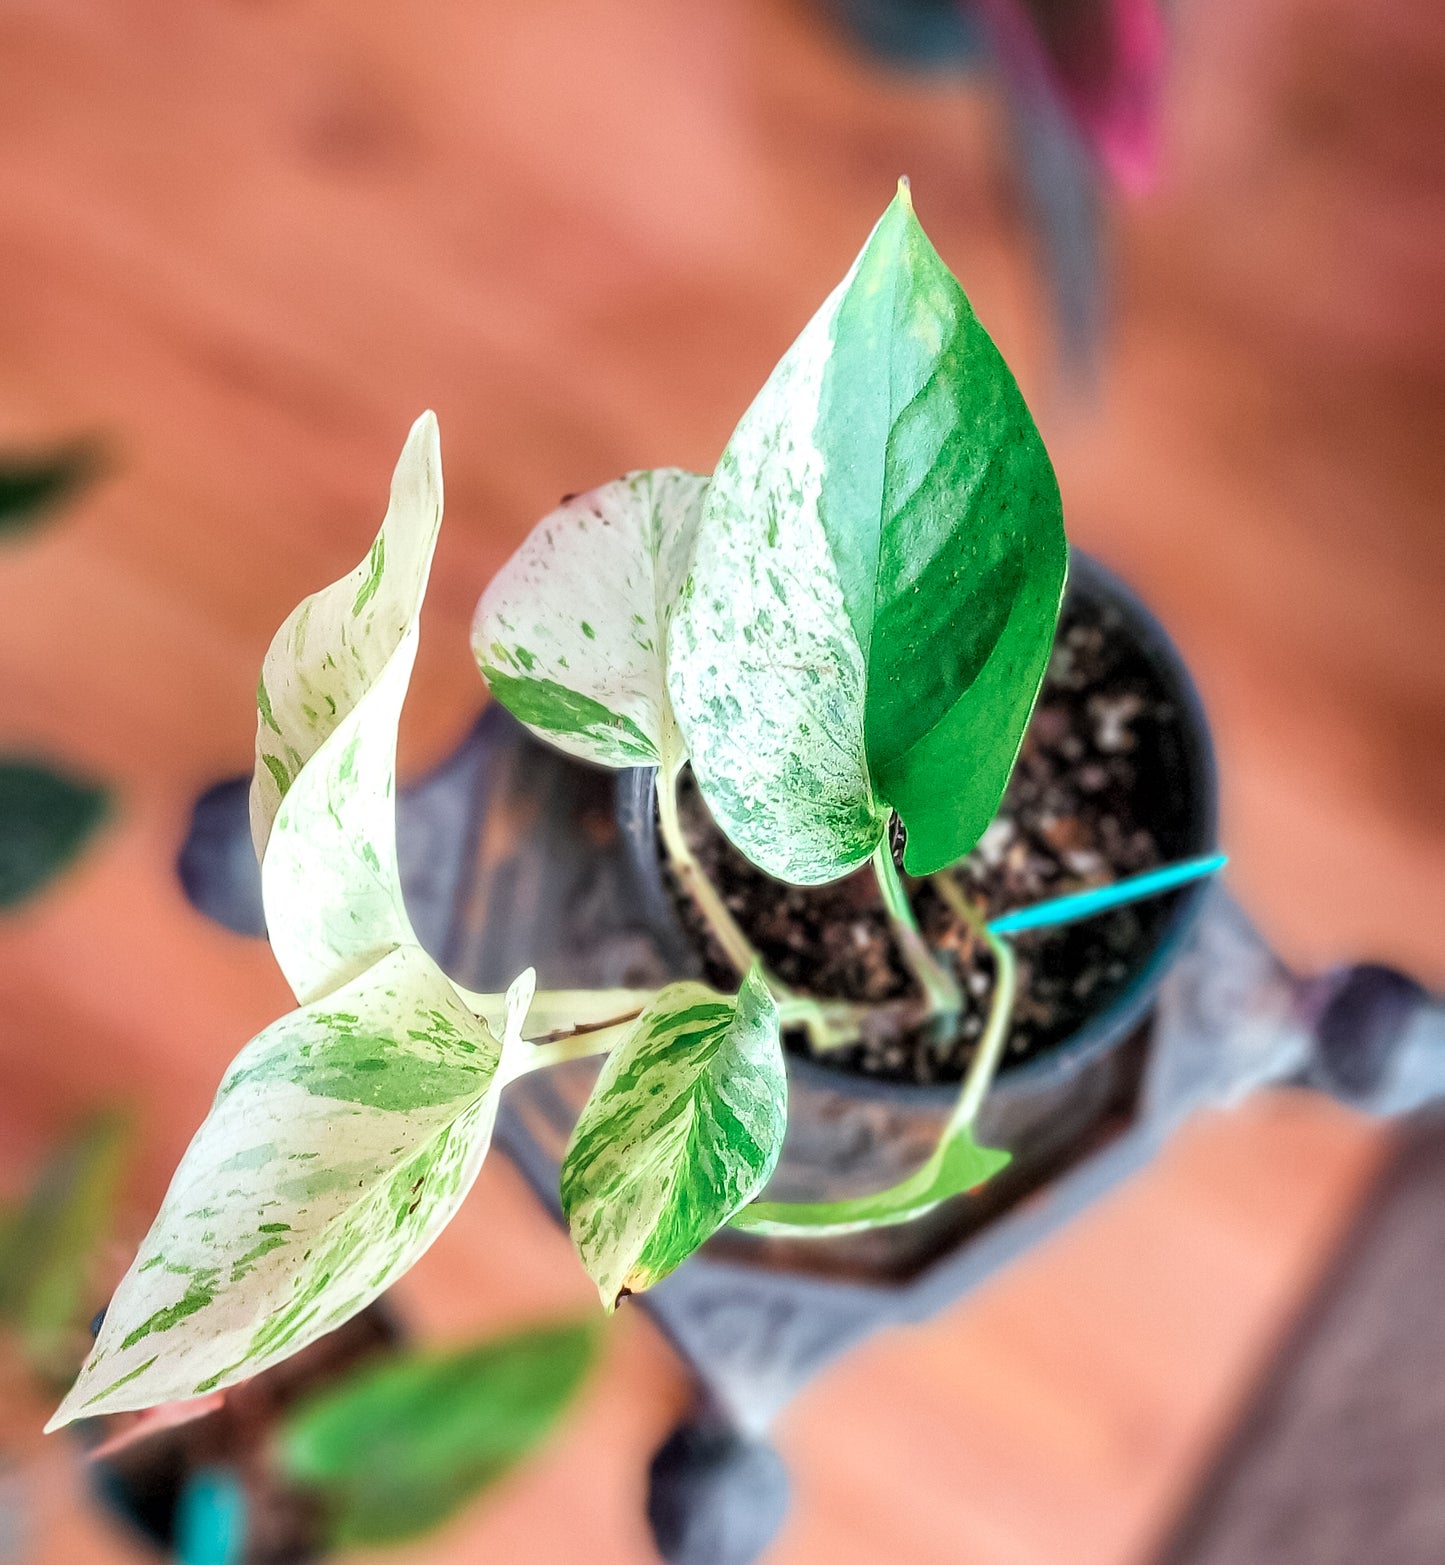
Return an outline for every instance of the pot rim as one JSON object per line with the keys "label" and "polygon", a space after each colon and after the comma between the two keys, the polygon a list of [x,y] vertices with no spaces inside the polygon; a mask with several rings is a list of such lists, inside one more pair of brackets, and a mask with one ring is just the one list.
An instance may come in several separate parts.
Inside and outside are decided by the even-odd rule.
{"label": "pot rim", "polygon": [[[1203,701],[1183,657],[1155,615],[1114,571],[1078,547],[1070,545],[1068,585],[1105,599],[1123,612],[1139,647],[1178,706],[1185,753],[1182,775],[1188,779],[1194,796],[1192,814],[1198,840],[1189,850],[1190,856],[1215,851],[1218,825],[1218,775],[1210,729]],[[1094,1058],[1130,1034],[1146,1014],[1165,975],[1195,927],[1211,889],[1212,878],[1183,887],[1165,925],[1130,984],[1061,1043],[1021,1063],[1002,1065],[989,1094],[1007,1094],[1012,1086],[1031,1092],[1065,1081],[1081,1072]],[[944,1109],[957,1098],[958,1083],[927,1085],[881,1079],[788,1052],[787,1072],[812,1087],[859,1099],[884,1100],[921,1109]],[[649,810],[652,796],[651,769],[639,769],[620,776],[620,814],[639,809],[636,778],[642,777]],[[622,832],[629,847],[638,839],[634,830]],[[658,898],[644,893],[644,903],[655,907]]]}

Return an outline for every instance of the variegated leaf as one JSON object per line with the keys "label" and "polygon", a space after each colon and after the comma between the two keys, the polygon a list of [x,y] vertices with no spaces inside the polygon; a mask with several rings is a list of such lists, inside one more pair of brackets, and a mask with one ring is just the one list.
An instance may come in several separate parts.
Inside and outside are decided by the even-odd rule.
{"label": "variegated leaf", "polygon": [[947,1200],[974,1189],[988,1181],[1011,1161],[1011,1153],[978,1145],[969,1125],[950,1125],[927,1161],[913,1174],[892,1187],[874,1194],[828,1202],[788,1203],[754,1202],[733,1217],[732,1227],[762,1236],[822,1238],[836,1237],[909,1222],[928,1213]]}
{"label": "variegated leaf", "polygon": [[449,1221],[475,1178],[492,1135],[501,1044],[424,952],[407,945],[386,956],[360,978],[268,1027],[238,1055],[172,1181],[159,1215],[112,1301],[92,1354],[50,1427],[84,1416],[199,1396],[239,1381],[288,1356],[363,1308],[411,1266]]}
{"label": "variegated leaf", "polygon": [[728,443],[703,506],[692,568],[670,627],[670,693],[700,787],[719,824],[748,856],[778,878],[805,884],[831,880],[863,862],[882,839],[891,807],[907,824],[907,867],[922,875],[955,861],[970,849],[996,810],[1049,656],[1067,564],[1058,492],[1045,450],[1012,375],[920,227],[904,186],[845,278],[780,363]]}
{"label": "variegated leaf", "polygon": [[415,941],[402,899],[395,849],[394,779],[397,724],[415,655],[420,610],[443,508],[437,420],[428,412],[413,426],[395,472],[387,516],[366,558],[348,576],[305,599],[280,628],[267,654],[258,688],[257,758],[251,798],[253,834],[262,863],[262,883],[268,931],[276,957],[299,1000],[308,1001],[363,972],[389,950]]}
{"label": "variegated leaf", "polygon": [[786,1122],[786,1082],[776,1005],[755,967],[733,1000],[691,981],[674,984],[661,991],[605,1064],[567,1147],[561,1171],[561,1196],[575,1245],[608,1310],[626,1292],[640,1292],[666,1276],[763,1187],[777,1162]]}
{"label": "variegated leaf", "polygon": [[612,767],[673,763],[678,755],[664,664],[668,623],[686,572],[707,479],[676,469],[637,472],[566,501],[537,526],[490,584],[478,604],[472,632],[473,650],[492,693],[534,732],[567,753]]}

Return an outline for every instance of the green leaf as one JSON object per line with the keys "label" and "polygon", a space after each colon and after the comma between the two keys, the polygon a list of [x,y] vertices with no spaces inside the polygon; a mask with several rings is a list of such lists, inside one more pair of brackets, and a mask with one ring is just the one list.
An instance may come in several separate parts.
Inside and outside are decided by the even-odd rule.
{"label": "green leaf", "polygon": [[882,838],[891,806],[908,826],[906,867],[923,875],[957,860],[972,847],[997,808],[1048,660],[1068,561],[1058,491],[1046,452],[1013,377],[916,219],[903,187],[848,274],[776,368],[724,451],[703,508],[692,569],[670,631],[669,674],[672,701],[704,796],[721,827],[762,869],[804,885],[833,879],[864,862]]}
{"label": "green leaf", "polygon": [[906,1180],[875,1194],[833,1202],[787,1203],[754,1202],[732,1218],[731,1227],[763,1236],[826,1238],[909,1222],[928,1213],[946,1200],[980,1186],[1011,1161],[1009,1152],[978,1146],[968,1125],[951,1125],[925,1164]]}
{"label": "green leaf", "polygon": [[156,1221],[112,1300],[92,1355],[49,1427],[80,1417],[202,1395],[258,1373],[359,1312],[414,1263],[454,1214],[480,1167],[492,1134],[501,1044],[423,951],[403,946],[358,979],[266,1028],[234,1061],[203,1124],[178,1168]]}
{"label": "green leaf", "polygon": [[569,1140],[561,1171],[561,1198],[574,1243],[608,1310],[623,1293],[643,1291],[669,1273],[766,1184],[778,1157],[786,1121],[786,1082],[776,1005],[755,966],[733,1000],[692,981],[664,988],[607,1059]]}
{"label": "green leaf", "polygon": [[46,519],[57,507],[90,481],[99,466],[98,451],[91,441],[76,441],[45,455],[23,457],[14,455],[0,456],[0,537],[18,533]]}
{"label": "green leaf", "polygon": [[307,1001],[364,972],[387,951],[416,941],[404,906],[396,858],[394,792],[397,725],[416,652],[419,617],[442,513],[442,485],[437,420],[427,412],[413,426],[395,472],[386,519],[368,554],[348,576],[305,599],[282,625],[267,654],[257,692],[258,718],[251,809],[269,935],[276,958],[299,1000]]}
{"label": "green leaf", "polygon": [[0,760],[0,909],[14,907],[41,890],[75,858],[107,814],[108,796],[103,789],[33,760],[10,758]]}
{"label": "green leaf", "polygon": [[42,1374],[72,1373],[80,1354],[71,1356],[93,1305],[88,1293],[97,1247],[109,1231],[131,1131],[127,1119],[117,1112],[103,1112],[84,1121],[52,1152],[27,1200],[0,1227],[0,1316],[17,1327],[28,1361]]}
{"label": "green leaf", "polygon": [[596,1333],[586,1324],[566,1324],[541,1328],[457,1350],[412,1352],[357,1371],[340,1386],[302,1404],[288,1419],[280,1443],[281,1466],[289,1481],[321,1491],[331,1544],[339,1548],[390,1544],[417,1537],[451,1517],[544,1441],[575,1397],[596,1355]]}
{"label": "green leaf", "polygon": [[664,663],[668,624],[686,573],[707,479],[676,469],[636,472],[569,500],[542,520],[490,584],[478,604],[472,632],[473,649],[492,694],[542,738],[570,754],[608,766],[625,767],[679,758]]}

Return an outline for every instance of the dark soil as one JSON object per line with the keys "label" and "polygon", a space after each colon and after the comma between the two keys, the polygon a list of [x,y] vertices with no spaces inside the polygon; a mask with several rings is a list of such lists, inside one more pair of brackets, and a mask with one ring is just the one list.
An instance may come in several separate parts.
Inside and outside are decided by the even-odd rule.
{"label": "dark soil", "polygon": [[[1106,884],[1188,853],[1186,801],[1177,796],[1183,746],[1179,714],[1113,608],[1071,598],[1066,604],[1052,662],[1002,808],[977,848],[955,871],[967,894],[991,916],[1056,896]],[[745,860],[715,828],[689,779],[684,780],[680,812],[692,848],[774,974],[797,990],[827,997],[876,1002],[903,1000],[917,992],[896,953],[870,868],[824,887],[797,888],[779,884]],[[1125,990],[1148,958],[1168,919],[1177,892],[1055,930],[1015,936],[1020,985],[1006,1063],[1022,1062],[1057,1045]],[[953,1036],[940,1040],[907,1020],[907,1008],[895,1006],[875,1018],[864,1043],[823,1057],[830,1066],[896,1081],[935,1083],[961,1080],[981,1030],[993,975],[987,952],[925,882],[909,882],[917,918],[932,947],[956,966],[969,1003]],[[710,981],[731,988],[737,979],[688,900],[673,889],[679,915],[702,951]],[[787,1040],[797,1052],[810,1052],[803,1036]]]}
{"label": "dark soil", "polygon": [[304,1565],[326,1554],[325,1519],[316,1497],[290,1488],[275,1470],[272,1445],[284,1415],[297,1402],[396,1346],[400,1332],[384,1306],[374,1305],[279,1365],[227,1391],[222,1407],[198,1419],[148,1436],[96,1463],[96,1477],[105,1499],[131,1524],[169,1553],[178,1500],[191,1474],[207,1468],[226,1468],[239,1474],[247,1499],[244,1565]]}

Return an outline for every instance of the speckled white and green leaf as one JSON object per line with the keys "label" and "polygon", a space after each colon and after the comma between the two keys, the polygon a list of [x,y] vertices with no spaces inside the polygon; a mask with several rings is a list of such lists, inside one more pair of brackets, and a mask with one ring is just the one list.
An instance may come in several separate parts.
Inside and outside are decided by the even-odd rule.
{"label": "speckled white and green leaf", "polygon": [[[159,1215],[111,1302],[91,1357],[52,1422],[201,1395],[248,1377],[293,1353],[359,1311],[412,1265],[455,1213],[486,1153],[495,1116],[500,1043],[423,951],[407,945],[383,957],[365,975],[269,1026],[240,1053],[223,1080],[213,1106],[176,1172]],[[513,1001],[516,1024],[529,993],[525,984]]]}
{"label": "speckled white and green leaf", "polygon": [[698,782],[714,817],[743,852],[779,879],[808,884],[834,879],[863,862],[883,838],[890,808],[904,818],[908,869],[922,875],[955,861],[971,848],[998,806],[1049,657],[1067,561],[1058,490],[1044,447],[1013,376],[918,223],[903,186],[846,276],[780,363],[727,444],[704,503],[691,570],[671,625],[668,664],[671,696]]}
{"label": "speckled white and green leaf", "polygon": [[271,647],[261,687],[258,780],[253,799],[272,940],[303,1007],[265,1030],[239,1054],[173,1180],[162,1210],[111,1304],[91,1358],[53,1421],[199,1395],[257,1373],[353,1315],[412,1265],[460,1205],[486,1152],[496,1111],[503,1049],[517,1059],[535,975],[522,973],[505,996],[463,996],[415,941],[401,901],[395,853],[393,782],[397,722],[414,651],[416,624],[440,514],[441,490],[435,421],[428,415],[414,427],[398,467],[383,531],[358,571],[300,606]]}
{"label": "speckled white and green leaf", "polygon": [[669,648],[669,689],[697,779],[715,819],[742,850],[766,871],[797,885],[829,881],[869,857],[887,824],[869,785],[863,727],[866,675],[862,651],[847,617],[837,567],[817,518],[825,456],[812,440],[811,424],[820,407],[837,303],[849,284],[851,271],[789,351],[749,410],[719,462],[695,548],[695,562],[672,621]]}
{"label": "speckled white and green leaf", "polygon": [[420,610],[442,513],[442,485],[437,420],[428,412],[414,424],[396,468],[386,518],[366,557],[349,575],[305,599],[283,624],[267,653],[259,686],[256,761],[251,798],[253,834],[262,863],[263,898],[272,948],[298,999],[304,1002],[363,972],[389,949],[416,941],[402,901],[395,851],[394,781],[397,725],[416,650]]}
{"label": "speckled white and green leaf", "polygon": [[675,468],[633,473],[566,501],[539,524],[484,591],[473,622],[472,647],[493,695],[544,740],[584,760],[617,767],[678,762],[681,758],[670,707],[664,661],[668,624],[691,559],[693,538],[708,479]]}
{"label": "speckled white and green leaf", "polygon": [[561,1174],[561,1198],[575,1245],[608,1310],[623,1292],[640,1292],[667,1275],[762,1188],[777,1162],[786,1122],[786,1083],[776,1004],[755,966],[733,999],[693,982],[676,983],[661,991],[605,1063],[566,1149]]}

